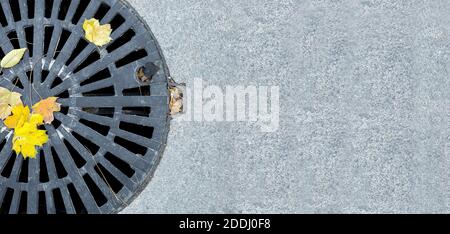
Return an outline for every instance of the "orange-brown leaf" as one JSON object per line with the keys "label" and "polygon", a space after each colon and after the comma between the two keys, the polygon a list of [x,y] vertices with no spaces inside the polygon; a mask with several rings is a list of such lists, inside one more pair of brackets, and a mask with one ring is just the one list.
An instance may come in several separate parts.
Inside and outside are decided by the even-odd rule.
{"label": "orange-brown leaf", "polygon": [[183,93],[181,89],[177,87],[173,87],[169,89],[170,93],[170,100],[169,104],[170,114],[173,116],[183,112]]}
{"label": "orange-brown leaf", "polygon": [[61,104],[60,104],[56,102],[58,98],[56,97],[50,97],[37,103],[33,106],[33,113],[36,113],[42,115],[46,124],[50,124],[54,121],[54,117],[53,113],[61,110]]}

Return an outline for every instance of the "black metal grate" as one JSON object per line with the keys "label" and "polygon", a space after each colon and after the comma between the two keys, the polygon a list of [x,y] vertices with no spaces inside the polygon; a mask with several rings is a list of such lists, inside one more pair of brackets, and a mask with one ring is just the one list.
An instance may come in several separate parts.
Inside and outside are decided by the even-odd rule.
{"label": "black metal grate", "polygon": [[[2,71],[0,86],[22,93],[25,105],[31,105],[41,98],[57,96],[63,107],[61,112],[55,114],[55,122],[45,126],[50,139],[40,152],[37,159],[26,160],[12,152],[12,132],[2,126],[0,132],[0,213],[116,213],[128,205],[148,183],[154,172],[164,149],[169,128],[168,105],[168,70],[156,40],[145,23],[126,2],[119,0],[2,0],[0,11],[0,57],[15,48],[29,48],[22,63],[11,69]],[[99,19],[102,24],[111,23],[113,30],[112,43],[100,49],[84,40],[83,21],[93,17]],[[139,79],[136,74],[143,69],[152,71],[150,80]]]}

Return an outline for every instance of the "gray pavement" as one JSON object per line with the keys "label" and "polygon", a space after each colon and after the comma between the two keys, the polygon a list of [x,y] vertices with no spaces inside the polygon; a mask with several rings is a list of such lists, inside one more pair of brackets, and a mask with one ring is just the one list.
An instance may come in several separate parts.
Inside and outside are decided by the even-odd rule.
{"label": "gray pavement", "polygon": [[450,5],[447,1],[385,0],[312,1],[292,0],[129,0],[149,24],[162,47],[172,74],[180,82],[190,83],[198,77],[213,85],[280,85],[280,129],[273,133],[263,133],[255,124],[234,122],[173,122],[165,155],[152,181],[142,194],[122,213],[397,213],[450,212]]}

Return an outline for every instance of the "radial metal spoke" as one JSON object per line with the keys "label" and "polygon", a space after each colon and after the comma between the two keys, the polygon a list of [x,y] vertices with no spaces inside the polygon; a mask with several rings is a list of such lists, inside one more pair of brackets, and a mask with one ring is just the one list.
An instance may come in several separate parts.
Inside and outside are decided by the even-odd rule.
{"label": "radial metal spoke", "polygon": [[73,17],[76,11],[76,10],[80,3],[80,0],[72,0],[70,4],[70,6],[68,10],[67,14],[65,18],[65,20],[71,20]]}
{"label": "radial metal spoke", "polygon": [[[49,60],[50,61],[52,61],[52,59],[57,51],[57,47],[60,41],[62,33],[63,28],[62,27],[60,24],[55,24],[54,27],[53,32],[49,46],[46,56]],[[50,63],[48,69],[54,72],[50,72],[56,75],[55,72],[59,72],[52,69],[51,70],[51,65],[52,67],[53,63]]]}
{"label": "radial metal spoke", "polygon": [[100,22],[102,24],[110,23],[110,22],[113,18],[123,7],[123,5],[119,2],[115,2],[111,7],[110,9]]}
{"label": "radial metal spoke", "polygon": [[88,113],[84,111],[74,109],[73,112],[75,115],[81,118],[91,121],[108,126],[114,125],[113,124],[117,121],[113,119],[108,117]]}
{"label": "radial metal spoke", "polygon": [[[0,186],[0,202],[1,200],[0,205],[1,208],[3,202],[1,201],[4,201],[4,198],[6,194],[6,186]],[[1,181],[2,177],[1,179],[0,177],[0,183]]]}
{"label": "radial metal spoke", "polygon": [[125,131],[118,129],[112,129],[111,131],[117,136],[121,137],[127,140],[135,143],[139,145],[144,146],[149,149],[156,152],[159,148],[161,145],[162,144],[156,141],[153,141],[150,139],[131,133],[127,131]]}
{"label": "radial metal spoke", "polygon": [[29,163],[28,174],[29,172],[28,178],[28,182],[29,186],[28,190],[27,209],[27,213],[30,214],[37,214],[38,212],[38,196],[37,185],[38,183],[40,170],[39,165],[39,161],[37,160],[30,160]]}
{"label": "radial metal spoke", "polygon": [[47,212],[50,214],[55,214],[56,212],[54,200],[53,196],[52,191],[48,190],[46,191],[45,192],[46,202]]}
{"label": "radial metal spoke", "polygon": [[58,179],[58,177],[56,173],[56,168],[54,163],[53,158],[49,144],[45,144],[43,148],[45,157],[46,169],[47,167],[48,174],[50,181],[54,181]]}
{"label": "radial metal spoke", "polygon": [[139,125],[145,126],[152,127],[156,126],[161,123],[161,118],[151,118],[133,115],[127,115],[123,114],[120,116],[120,120],[123,121],[136,124]]}
{"label": "radial metal spoke", "polygon": [[[16,24],[15,30],[17,34],[17,39],[19,43],[20,48],[27,48],[29,43],[33,44],[33,41],[27,41],[26,38],[25,34],[24,29],[23,27],[20,27]],[[24,54],[23,59],[25,60],[29,60],[30,56],[28,51]]]}
{"label": "radial metal spoke", "polygon": [[10,177],[8,178],[12,181],[18,181],[18,180],[20,173],[21,170],[20,169],[22,165],[24,159],[23,158],[21,155],[17,155],[15,159],[14,166],[13,164],[12,172],[20,172],[18,173],[11,173]]}
{"label": "radial metal spoke", "polygon": [[22,70],[16,69],[13,68],[14,72],[18,75],[20,81],[24,87],[24,90],[29,89],[29,87],[31,83],[30,84],[29,78],[26,73]]}
{"label": "radial metal spoke", "polygon": [[118,39],[121,36],[133,26],[137,20],[138,19],[127,19],[125,23],[123,24],[118,28],[112,32],[111,37],[113,40],[113,41]]}
{"label": "radial metal spoke", "polygon": [[84,20],[85,19],[89,19],[93,17],[95,13],[98,9],[100,7],[101,1],[90,1],[88,6],[87,7],[86,11],[84,13],[81,17],[81,19],[78,24],[81,25],[83,24]]}
{"label": "radial metal spoke", "polygon": [[63,199],[64,205],[67,213],[71,214],[76,213],[74,206],[72,202],[72,198],[71,198],[68,190],[67,187],[63,187],[61,188],[61,192]]}
{"label": "radial metal spoke", "polygon": [[[75,94],[84,93],[85,93],[104,88],[109,87],[114,85],[114,80],[112,79],[106,79],[104,80],[103,80],[93,83],[83,86],[82,86],[76,90],[71,91]],[[58,92],[60,92],[59,89]],[[55,93],[57,93],[56,90]],[[53,90],[52,91],[53,93]]]}
{"label": "radial metal spoke", "polygon": [[40,83],[41,81],[41,77],[40,73],[42,69],[42,61],[44,50],[44,43],[42,43],[44,40],[44,34],[41,32],[44,32],[44,22],[43,18],[44,16],[45,4],[44,6],[45,1],[34,1],[35,6],[34,11],[34,19],[36,23],[34,24],[33,47],[33,62],[35,66],[35,77],[36,83]]}
{"label": "radial metal spoke", "polygon": [[19,6],[20,10],[21,18],[24,19],[28,18],[28,13],[27,15],[28,8],[27,3],[26,1],[28,0],[19,0]]}
{"label": "radial metal spoke", "polygon": [[53,0],[54,2],[53,1],[53,6],[51,15],[51,19],[53,20],[57,20],[60,7],[61,3],[61,0]]}
{"label": "radial metal spoke", "polygon": [[12,16],[11,8],[8,1],[0,1],[0,3],[3,9],[4,14],[8,23],[8,25],[10,25],[14,23],[13,14]]}
{"label": "radial metal spoke", "polygon": [[14,192],[13,196],[12,201],[9,212],[11,214],[18,214],[19,204],[21,192],[17,188]]}
{"label": "radial metal spoke", "polygon": [[145,96],[144,97],[140,96],[130,97],[119,97],[114,96],[110,97],[77,97],[66,99],[66,98],[58,100],[62,105],[70,107],[91,107],[94,102],[99,107],[120,107],[124,106],[135,107],[145,107],[154,105],[158,105],[162,106],[167,104],[167,100],[161,97]]}

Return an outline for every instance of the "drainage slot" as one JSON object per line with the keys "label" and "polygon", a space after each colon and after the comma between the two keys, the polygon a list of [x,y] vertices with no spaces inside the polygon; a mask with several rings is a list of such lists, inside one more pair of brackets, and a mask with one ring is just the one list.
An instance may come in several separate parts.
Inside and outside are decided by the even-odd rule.
{"label": "drainage slot", "polygon": [[69,111],[69,107],[65,106],[61,106],[61,110],[60,113],[66,115],[67,115]]}
{"label": "drainage slot", "polygon": [[28,12],[28,18],[30,19],[34,19],[35,4],[35,0],[27,0]]}
{"label": "drainage slot", "polygon": [[16,158],[17,157],[15,152],[13,152],[7,163],[4,167],[1,174],[3,177],[8,178],[12,175],[11,174]]}
{"label": "drainage slot", "polygon": [[3,11],[3,9],[0,5],[0,23],[2,27],[6,27],[8,24],[6,17]]}
{"label": "drainage slot", "polygon": [[76,212],[78,214],[87,214],[87,211],[77,191],[75,187],[71,182],[67,187],[73,204]]}
{"label": "drainage slot", "polygon": [[85,107],[87,108],[82,108],[82,112],[83,111],[87,113],[93,114],[106,117],[112,118],[114,117],[115,109],[113,108],[108,108],[90,107]]}
{"label": "drainage slot", "polygon": [[83,51],[89,44],[84,39],[80,39],[76,47],[72,53],[71,51],[71,56],[69,58],[66,62],[66,66],[67,66]]}
{"label": "drainage slot", "polygon": [[113,165],[125,175],[130,178],[135,174],[135,172],[128,163],[127,163],[116,156],[108,152],[107,152],[104,157]]}
{"label": "drainage slot", "polygon": [[88,92],[82,93],[83,96],[88,96],[86,97],[93,96],[115,96],[115,91],[113,86],[109,86],[111,87],[108,87],[92,91]]}
{"label": "drainage slot", "polygon": [[133,115],[145,117],[149,117],[151,113],[151,108],[149,107],[123,107],[122,109],[122,113],[128,115]]}
{"label": "drainage slot", "polygon": [[152,127],[144,126],[131,123],[124,122],[120,122],[119,128],[125,131],[130,132],[143,137],[151,139],[153,135],[154,128]]}
{"label": "drainage slot", "polygon": [[31,58],[33,55],[33,51],[34,33],[34,27],[32,26],[25,28],[25,33],[27,44],[26,42],[27,46],[29,55]]}
{"label": "drainage slot", "polygon": [[25,159],[23,161],[22,159],[22,163],[21,170],[19,176],[19,182],[26,183],[28,182],[28,170],[29,160]]}
{"label": "drainage slot", "polygon": [[108,68],[105,69],[95,74],[88,79],[80,83],[80,86],[85,86],[85,85],[100,81],[109,78],[111,78],[111,74]]}
{"label": "drainage slot", "polygon": [[85,125],[95,131],[104,136],[107,136],[109,132],[110,128],[110,127],[102,125],[98,123],[83,119],[80,119],[79,122]]}
{"label": "drainage slot", "polygon": [[119,28],[125,21],[125,19],[121,16],[123,15],[117,14],[110,23],[112,29],[115,30]]}
{"label": "drainage slot", "polygon": [[28,193],[26,191],[22,191],[20,197],[19,205],[18,214],[26,214],[27,212],[27,201]]}
{"label": "drainage slot", "polygon": [[65,20],[66,16],[67,16],[68,10],[70,6],[71,2],[70,0],[62,0],[62,3],[61,1],[58,17],[59,20]]}
{"label": "drainage slot", "polygon": [[29,82],[33,82],[33,79],[32,81],[33,77],[33,72],[31,71],[27,71],[26,74]]}
{"label": "drainage slot", "polygon": [[39,158],[40,164],[40,169],[39,180],[42,184],[43,183],[49,182],[49,178],[46,164],[45,157],[42,149],[40,152]]}
{"label": "drainage slot", "polygon": [[92,64],[100,59],[100,56],[98,52],[96,51],[92,52],[87,59],[83,62],[74,70],[74,74],[78,73],[78,72]]}
{"label": "drainage slot", "polygon": [[14,86],[19,88],[21,89],[25,88],[24,87],[22,83],[18,77],[16,77],[11,81]]}
{"label": "drainage slot", "polygon": [[61,93],[56,95],[58,98],[69,98],[69,91],[67,90]]}
{"label": "drainage slot", "polygon": [[84,159],[72,145],[65,139],[64,138],[64,143],[69,152],[72,157],[73,160],[78,168],[82,168],[86,163],[86,161]]}
{"label": "drainage slot", "polygon": [[52,153],[55,166],[58,178],[61,179],[67,177],[68,174],[63,165],[56,151],[53,147],[51,147],[51,151]]}
{"label": "drainage slot", "polygon": [[48,76],[49,75],[49,71],[45,70],[42,70],[41,75],[41,82],[44,82]]}
{"label": "drainage slot", "polygon": [[66,210],[64,203],[63,196],[62,198],[61,190],[58,188],[52,191],[54,202],[56,213],[57,214],[65,214],[67,213]]}
{"label": "drainage slot", "polygon": [[6,139],[3,139],[1,143],[0,144],[0,151],[3,150],[3,149],[6,144]]}
{"label": "drainage slot", "polygon": [[45,18],[51,18],[53,6],[54,0],[45,0]]}
{"label": "drainage slot", "polygon": [[94,168],[97,173],[102,180],[111,188],[113,192],[117,194],[123,187],[124,185],[118,180],[105,168],[100,164],[97,164]]}
{"label": "drainage slot", "polygon": [[147,56],[148,56],[148,54],[145,49],[140,49],[142,50],[135,51],[129,54],[123,58],[119,60],[115,63],[116,67],[119,68],[125,66],[138,60]]}
{"label": "drainage slot", "polygon": [[80,1],[75,13],[72,19],[72,23],[76,25],[78,24],[81,17],[87,8],[90,1]]}
{"label": "drainage slot", "polygon": [[92,156],[94,156],[98,151],[100,147],[95,144],[89,140],[87,139],[75,132],[72,132],[72,134],[82,145],[86,147],[87,150],[91,152]]}
{"label": "drainage slot", "polygon": [[56,119],[54,119],[51,124],[52,124],[55,129],[57,129],[61,126],[62,122]]}
{"label": "drainage slot", "polygon": [[11,205],[14,193],[14,190],[10,188],[7,188],[2,204],[0,208],[0,214],[9,214],[9,212]]}
{"label": "drainage slot", "polygon": [[56,77],[52,83],[52,86],[51,84],[50,89],[52,89],[56,87],[61,84],[62,84],[62,79],[60,77]]}
{"label": "drainage slot", "polygon": [[21,16],[19,2],[18,0],[9,0],[10,5],[12,14],[15,22],[17,22],[21,20]]}
{"label": "drainage slot", "polygon": [[93,18],[98,19],[100,22],[103,18],[107,13],[110,10],[110,6],[106,5],[108,4],[102,3],[99,7],[99,8],[95,14]]}
{"label": "drainage slot", "polygon": [[61,51],[66,43],[68,39],[71,34],[71,32],[67,30],[63,29],[60,38],[58,42],[58,45],[53,57],[55,60],[58,57],[61,52]]}
{"label": "drainage slot", "polygon": [[45,56],[48,52],[52,37],[53,31],[54,31],[54,27],[52,26],[46,26],[44,31],[44,54]]}
{"label": "drainage slot", "polygon": [[114,142],[120,145],[131,152],[132,152],[137,155],[141,155],[142,156],[146,154],[147,150],[147,148],[145,147],[130,141],[120,137],[115,136],[117,137],[114,138]]}
{"label": "drainage slot", "polygon": [[130,29],[127,31],[121,36],[116,39],[108,46],[107,46],[106,50],[110,53],[114,51],[124,45],[132,39],[136,34],[132,29]]}
{"label": "drainage slot", "polygon": [[90,191],[94,198],[96,202],[99,207],[103,206],[107,201],[106,197],[104,195],[92,179],[88,174],[87,174],[83,176],[83,178]]}
{"label": "drainage slot", "polygon": [[47,214],[47,209],[45,193],[44,191],[40,191],[38,194],[38,199],[39,203],[38,208],[38,214]]}
{"label": "drainage slot", "polygon": [[139,87],[130,89],[124,89],[122,93],[123,93],[123,96],[149,96],[151,95],[150,90],[151,92],[150,86],[143,86]]}
{"label": "drainage slot", "polygon": [[7,34],[9,35],[7,35],[12,45],[15,49],[20,49],[20,45],[16,31],[12,31]]}

